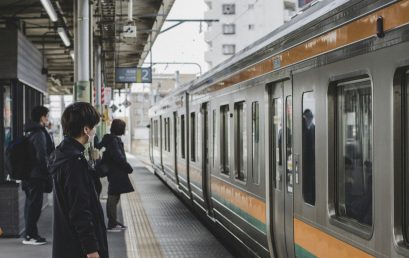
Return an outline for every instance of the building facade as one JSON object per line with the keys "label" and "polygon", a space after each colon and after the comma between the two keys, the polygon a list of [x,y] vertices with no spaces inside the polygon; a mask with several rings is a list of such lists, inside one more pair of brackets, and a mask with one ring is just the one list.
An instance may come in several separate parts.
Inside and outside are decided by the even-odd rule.
{"label": "building facade", "polygon": [[205,53],[205,60],[211,69],[223,61],[249,45],[253,42],[269,33],[291,19],[298,9],[312,0],[204,0],[208,8],[204,15],[205,19],[219,19],[219,22],[209,24],[208,28],[205,34],[205,40],[208,45],[208,49]]}

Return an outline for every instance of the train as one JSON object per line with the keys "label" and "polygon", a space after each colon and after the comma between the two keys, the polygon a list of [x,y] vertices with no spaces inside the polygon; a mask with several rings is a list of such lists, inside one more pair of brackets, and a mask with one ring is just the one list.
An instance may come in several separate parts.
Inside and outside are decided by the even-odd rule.
{"label": "train", "polygon": [[150,108],[149,156],[153,170],[181,199],[207,221],[247,252],[244,257],[409,257],[409,0],[343,0],[331,1],[313,1],[289,22],[250,45],[197,79],[174,90]]}

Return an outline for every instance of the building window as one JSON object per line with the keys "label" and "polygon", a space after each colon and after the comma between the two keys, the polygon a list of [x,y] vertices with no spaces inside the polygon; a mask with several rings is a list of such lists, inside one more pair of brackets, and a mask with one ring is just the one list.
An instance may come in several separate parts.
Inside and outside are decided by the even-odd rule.
{"label": "building window", "polygon": [[372,154],[373,150],[372,135],[372,102],[371,83],[369,78],[338,83],[336,89],[336,117],[337,121],[336,130],[336,139],[337,157],[336,168],[337,192],[336,196],[337,208],[337,215],[365,226],[372,226]]}
{"label": "building window", "polygon": [[260,137],[259,116],[259,103],[260,102],[256,101],[252,103],[252,173],[253,183],[255,184],[259,184],[260,182],[260,156],[261,158],[260,151],[260,146],[259,141]]}
{"label": "building window", "polygon": [[303,94],[302,105],[303,112],[302,119],[303,119],[302,124],[302,190],[304,201],[305,202],[312,205],[315,205],[315,195],[316,191],[315,182],[315,116],[315,98],[313,92],[306,92]]}
{"label": "building window", "polygon": [[230,170],[229,163],[229,133],[230,129],[229,122],[229,105],[224,105],[220,107],[220,159],[221,167],[220,169],[221,173],[226,174],[228,175]]}
{"label": "building window", "polygon": [[230,34],[235,34],[235,24],[223,24],[223,34],[227,35]]}
{"label": "building window", "polygon": [[231,55],[235,54],[235,45],[233,44],[223,44],[222,48],[223,50],[223,54],[226,55]]}
{"label": "building window", "polygon": [[236,174],[235,176],[237,180],[246,181],[247,177],[247,148],[246,125],[246,105],[244,101],[240,102],[234,104],[234,108],[235,112],[234,116],[235,130],[235,142],[236,162],[235,160],[236,166]]}
{"label": "building window", "polygon": [[180,136],[181,140],[181,155],[182,159],[185,159],[185,129],[185,115],[181,115],[181,138]]}
{"label": "building window", "polygon": [[223,14],[226,15],[234,15],[235,13],[235,4],[223,4],[222,6]]}
{"label": "building window", "polygon": [[255,29],[255,25],[253,24],[249,24],[248,27],[249,30],[254,30]]}
{"label": "building window", "polygon": [[191,139],[190,137],[191,143],[190,141],[191,151],[191,161],[195,162],[196,160],[196,115],[193,111],[190,115],[190,133]]}

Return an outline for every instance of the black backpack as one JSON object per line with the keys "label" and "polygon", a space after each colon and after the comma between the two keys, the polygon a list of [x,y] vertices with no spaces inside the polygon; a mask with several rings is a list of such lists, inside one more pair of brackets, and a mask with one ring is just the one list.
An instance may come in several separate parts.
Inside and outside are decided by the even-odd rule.
{"label": "black backpack", "polygon": [[5,168],[11,179],[18,180],[25,180],[30,178],[31,169],[32,170],[36,164],[36,152],[33,144],[30,139],[31,134],[19,137],[12,141],[8,146],[6,150],[5,157]]}

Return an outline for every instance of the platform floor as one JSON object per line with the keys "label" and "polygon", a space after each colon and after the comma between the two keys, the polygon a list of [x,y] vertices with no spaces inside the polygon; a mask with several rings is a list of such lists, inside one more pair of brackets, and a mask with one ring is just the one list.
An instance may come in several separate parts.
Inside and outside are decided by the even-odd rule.
{"label": "platform floor", "polygon": [[[108,241],[111,258],[139,258],[184,257],[188,258],[201,257],[205,258],[216,257],[234,257],[218,240],[190,211],[159,178],[153,174],[135,157],[129,155],[128,160],[135,168],[133,173],[130,177],[135,189],[133,193],[121,195],[120,216],[128,227],[124,232],[116,233],[108,233]],[[39,227],[40,233],[50,241],[46,246],[26,246],[21,244],[22,239],[6,239],[0,238],[0,258],[51,257],[52,237],[51,227],[52,215],[52,207],[47,207],[40,218]],[[101,200],[104,210],[106,199],[103,193]]]}

